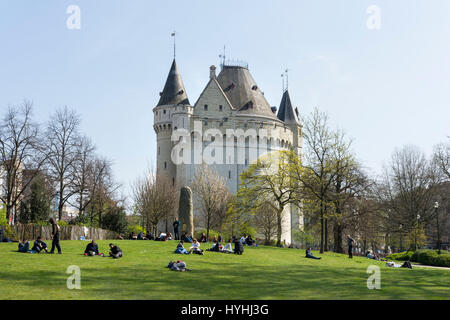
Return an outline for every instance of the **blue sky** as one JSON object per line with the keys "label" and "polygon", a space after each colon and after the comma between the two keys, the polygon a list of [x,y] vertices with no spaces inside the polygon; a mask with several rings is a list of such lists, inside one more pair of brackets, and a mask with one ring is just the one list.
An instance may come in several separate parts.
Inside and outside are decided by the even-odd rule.
{"label": "blue sky", "polygon": [[[172,31],[177,30],[177,60],[190,102],[194,103],[207,82],[210,64],[219,65],[218,56],[226,45],[228,57],[247,61],[252,74],[271,105],[278,105],[281,99],[282,84],[280,75],[284,69],[289,68],[289,89],[292,101],[305,115],[316,107],[329,113],[332,125],[344,129],[354,140],[354,150],[361,161],[374,173],[378,173],[395,148],[407,144],[414,144],[430,155],[433,145],[445,140],[450,133],[450,0],[407,0],[385,1],[376,0],[316,1],[229,1],[70,0],[0,0],[0,110],[2,115],[9,104],[17,104],[26,99],[34,101],[36,121],[46,121],[55,108],[67,105],[82,115],[82,131],[94,140],[99,153],[113,159],[116,178],[127,187],[157,158],[152,108],[156,105],[172,61]],[[81,10],[81,30],[69,30],[66,26],[68,5],[78,5]],[[381,8],[381,30],[369,30],[365,24],[370,15],[365,12],[371,4]]]}

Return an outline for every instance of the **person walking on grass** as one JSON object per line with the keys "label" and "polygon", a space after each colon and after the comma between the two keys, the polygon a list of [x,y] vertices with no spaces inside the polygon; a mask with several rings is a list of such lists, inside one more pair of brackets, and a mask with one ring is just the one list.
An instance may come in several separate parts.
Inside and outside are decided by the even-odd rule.
{"label": "person walking on grass", "polygon": [[352,254],[354,239],[351,238],[350,235],[347,235],[348,249],[349,258],[353,258],[353,254]]}
{"label": "person walking on grass", "polygon": [[174,233],[175,240],[180,240],[179,230],[180,222],[177,217],[173,223]]}
{"label": "person walking on grass", "polygon": [[49,221],[52,226],[52,247],[50,252],[48,253],[53,254],[56,246],[57,249],[58,251],[58,254],[62,254],[62,253],[60,245],[60,228],[53,218],[49,218],[51,219]]}

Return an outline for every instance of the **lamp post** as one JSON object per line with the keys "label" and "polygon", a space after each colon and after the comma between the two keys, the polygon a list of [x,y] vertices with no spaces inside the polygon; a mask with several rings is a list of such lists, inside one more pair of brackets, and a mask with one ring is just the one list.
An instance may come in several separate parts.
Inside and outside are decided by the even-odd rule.
{"label": "lamp post", "polygon": [[399,227],[400,233],[400,252],[404,251],[403,250],[402,237],[402,227],[403,227],[401,223]]}
{"label": "lamp post", "polygon": [[441,247],[440,234],[439,217],[438,213],[439,203],[436,201],[434,205],[436,217],[437,225],[437,240],[438,254],[441,254]]}

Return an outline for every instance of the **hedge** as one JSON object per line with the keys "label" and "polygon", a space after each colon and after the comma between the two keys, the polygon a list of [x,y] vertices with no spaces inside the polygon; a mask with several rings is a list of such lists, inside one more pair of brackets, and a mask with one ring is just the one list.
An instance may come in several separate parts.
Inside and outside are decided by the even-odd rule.
{"label": "hedge", "polygon": [[392,254],[387,256],[387,259],[408,261],[420,263],[426,265],[435,266],[450,267],[450,253],[442,250],[440,256],[437,251],[424,249],[420,250],[414,252],[412,251],[398,253]]}

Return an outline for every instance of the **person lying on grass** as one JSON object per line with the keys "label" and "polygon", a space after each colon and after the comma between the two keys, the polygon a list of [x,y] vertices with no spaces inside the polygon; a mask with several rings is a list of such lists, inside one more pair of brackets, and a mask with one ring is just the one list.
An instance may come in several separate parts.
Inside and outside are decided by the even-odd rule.
{"label": "person lying on grass", "polygon": [[412,269],[412,266],[410,262],[409,261],[405,261],[403,265],[397,264],[393,262],[387,262],[386,265],[387,267],[400,268],[408,268]]}
{"label": "person lying on grass", "polygon": [[109,244],[110,250],[109,255],[115,259],[122,257],[122,250],[117,246],[111,243]]}
{"label": "person lying on grass", "polygon": [[311,249],[312,248],[308,248],[306,251],[306,256],[305,256],[306,258],[317,259],[321,259],[321,257],[316,257],[312,254]]}
{"label": "person lying on grass", "polygon": [[184,247],[184,241],[182,240],[180,240],[174,253],[179,254],[189,254],[189,253]]}
{"label": "person lying on grass", "polygon": [[189,254],[193,253],[203,255],[203,250],[200,249],[200,244],[196,238],[194,238],[192,245],[189,251]]}
{"label": "person lying on grass", "polygon": [[46,243],[42,241],[42,240],[41,236],[38,236],[36,240],[35,239],[34,244],[31,250],[37,253],[39,253],[43,251],[48,252],[48,247]]}
{"label": "person lying on grass", "polygon": [[167,267],[168,268],[173,271],[189,271],[191,270],[186,268],[186,263],[183,261],[179,260],[175,262],[174,261],[170,261]]}
{"label": "person lying on grass", "polygon": [[96,244],[95,240],[91,240],[93,241],[87,244],[84,254],[86,256],[93,256],[97,255],[100,256],[104,256],[104,254],[103,253],[99,253],[98,245]]}
{"label": "person lying on grass", "polygon": [[18,252],[25,253],[32,252],[29,249],[29,242],[28,240],[24,238],[23,241],[18,244]]}

